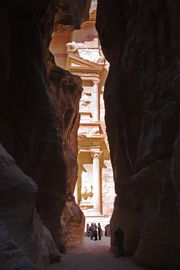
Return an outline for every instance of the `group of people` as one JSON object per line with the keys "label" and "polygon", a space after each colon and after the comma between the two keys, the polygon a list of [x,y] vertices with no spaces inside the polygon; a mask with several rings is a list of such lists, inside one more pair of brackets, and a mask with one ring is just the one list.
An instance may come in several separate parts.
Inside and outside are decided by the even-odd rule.
{"label": "group of people", "polygon": [[[117,257],[125,256],[124,243],[124,233],[120,226],[116,226],[116,227],[113,231],[113,242],[114,242],[113,246],[114,252],[114,256]],[[103,233],[102,234],[102,229],[100,224],[99,222],[97,226],[96,223],[91,223],[91,225],[87,224],[86,227],[86,236],[95,241],[97,240],[101,240]],[[110,224],[109,224],[105,226],[105,236],[110,236]]]}
{"label": "group of people", "polygon": [[[117,257],[125,256],[124,243],[124,233],[120,226],[117,226],[113,232],[113,240],[114,244],[113,246],[114,252],[114,256]],[[86,236],[95,241],[97,240],[101,240],[103,233],[102,234],[102,229],[100,224],[99,222],[97,226],[96,223],[91,223],[91,225],[87,224],[86,227]],[[109,224],[105,226],[105,236],[110,236],[110,224]]]}
{"label": "group of people", "polygon": [[91,223],[91,225],[87,224],[86,227],[86,235],[88,238],[89,236],[91,240],[101,240],[102,234],[102,229],[100,224],[99,222],[97,226],[96,223]]}

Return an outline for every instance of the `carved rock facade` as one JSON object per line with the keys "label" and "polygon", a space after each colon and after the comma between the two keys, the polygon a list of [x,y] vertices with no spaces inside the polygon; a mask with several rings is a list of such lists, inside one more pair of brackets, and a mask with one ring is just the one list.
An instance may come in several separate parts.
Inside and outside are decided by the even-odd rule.
{"label": "carved rock facade", "polygon": [[180,255],[180,213],[179,202],[180,198],[179,161],[179,82],[178,78],[179,70],[178,62],[179,53],[178,49],[179,35],[179,17],[180,7],[178,1],[129,1],[125,0],[117,1],[110,1],[98,0],[97,27],[105,56],[110,63],[110,68],[105,90],[106,122],[117,194],[114,211],[111,222],[112,233],[116,228],[117,223],[121,226],[125,233],[125,248],[127,254],[133,254],[137,262],[160,269],[180,269]]}

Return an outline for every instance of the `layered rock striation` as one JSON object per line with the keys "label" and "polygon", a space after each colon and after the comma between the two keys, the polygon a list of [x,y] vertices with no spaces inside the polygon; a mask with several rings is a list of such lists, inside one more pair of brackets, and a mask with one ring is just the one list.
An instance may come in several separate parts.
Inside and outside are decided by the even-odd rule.
{"label": "layered rock striation", "polygon": [[125,233],[125,248],[127,254],[133,255],[138,263],[160,269],[180,269],[180,255],[180,219],[179,202],[180,198],[179,171],[179,98],[178,90],[179,84],[178,76],[179,72],[178,58],[179,54],[179,16],[180,8],[179,1],[159,1],[109,1],[99,0],[97,14],[97,28],[105,56],[110,63],[110,68],[105,90],[106,123],[115,181],[116,197],[114,212],[111,221],[112,234],[116,229],[116,225],[120,225]]}

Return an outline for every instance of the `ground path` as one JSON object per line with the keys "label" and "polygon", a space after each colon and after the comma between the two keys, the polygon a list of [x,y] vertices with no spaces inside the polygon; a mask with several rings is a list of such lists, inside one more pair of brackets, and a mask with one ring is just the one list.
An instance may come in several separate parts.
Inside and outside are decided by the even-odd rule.
{"label": "ground path", "polygon": [[50,270],[149,270],[146,268],[142,267],[135,264],[132,259],[128,257],[121,258],[115,258],[110,251],[110,237],[103,237],[101,241],[95,241],[88,239],[90,238],[85,237],[84,242],[81,247],[76,248],[68,250],[66,254],[62,256],[61,263],[55,264],[51,266]]}

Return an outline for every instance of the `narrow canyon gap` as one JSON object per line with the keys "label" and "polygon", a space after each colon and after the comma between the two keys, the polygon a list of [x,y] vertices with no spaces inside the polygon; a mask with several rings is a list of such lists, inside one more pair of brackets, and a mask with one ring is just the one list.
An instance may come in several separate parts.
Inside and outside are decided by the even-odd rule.
{"label": "narrow canyon gap", "polygon": [[[72,196],[76,180],[74,176],[69,182],[70,167],[77,168],[77,150],[72,153],[72,144],[77,145],[77,131],[79,119],[79,101],[82,90],[81,79],[56,66],[52,54],[48,51],[53,29],[60,24],[77,29],[89,16],[90,0],[28,1],[1,1],[0,3],[0,28],[1,32],[0,49],[0,89],[1,93],[0,104],[0,140],[2,145],[0,149],[0,199],[1,203],[0,214],[0,268],[8,270],[22,269],[45,270],[49,268],[49,263],[60,260],[60,252],[66,249],[66,237],[60,223],[69,199],[77,210],[70,221],[79,216],[79,224],[83,224],[83,217]],[[138,263],[157,268],[180,269],[180,189],[179,166],[179,60],[179,24],[180,4],[178,0],[158,0],[154,1],[118,0],[111,1],[99,0],[97,12],[97,27],[104,55],[111,65],[105,87],[106,122],[115,182],[116,198],[111,224],[112,234],[118,223],[125,231],[125,249],[127,254],[133,255]],[[71,223],[65,217],[67,228]]]}
{"label": "narrow canyon gap", "polygon": [[[55,57],[55,61],[58,66],[71,72],[72,74],[80,77],[82,82],[82,92],[79,104],[79,127],[77,132],[77,127],[78,121],[66,144],[64,152],[68,167],[67,176],[68,186],[66,207],[63,212],[62,219],[62,223],[66,233],[66,239],[67,247],[72,247],[83,241],[83,230],[84,222],[82,222],[82,215],[75,203],[75,201],[82,211],[85,217],[85,228],[92,223],[101,224],[102,231],[108,225],[113,211],[115,194],[114,187],[113,173],[110,158],[109,147],[107,139],[105,122],[104,117],[104,101],[103,97],[104,91],[104,86],[108,71],[109,65],[102,52],[97,32],[95,28],[97,1],[92,1],[89,13],[89,18],[85,22],[81,24],[81,29],[72,29],[72,26],[60,24],[54,28],[50,45],[50,50]],[[78,162],[78,170],[77,172],[76,155]],[[69,103],[69,113],[71,108]],[[78,135],[76,139],[75,133]],[[73,185],[76,181],[76,186]]]}

